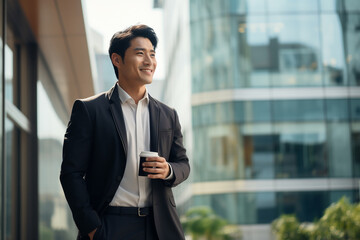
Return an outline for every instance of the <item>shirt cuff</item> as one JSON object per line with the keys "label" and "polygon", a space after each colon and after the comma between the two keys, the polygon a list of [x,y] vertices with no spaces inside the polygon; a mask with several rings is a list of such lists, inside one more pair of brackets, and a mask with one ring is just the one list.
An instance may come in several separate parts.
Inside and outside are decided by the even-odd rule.
{"label": "shirt cuff", "polygon": [[171,165],[168,163],[170,173],[168,177],[163,180],[172,180],[174,177],[173,171]]}

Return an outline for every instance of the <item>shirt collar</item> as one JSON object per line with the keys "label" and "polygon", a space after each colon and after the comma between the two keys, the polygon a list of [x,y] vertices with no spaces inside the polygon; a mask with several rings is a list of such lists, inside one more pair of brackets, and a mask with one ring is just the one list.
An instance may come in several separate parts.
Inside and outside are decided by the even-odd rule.
{"label": "shirt collar", "polygon": [[[116,84],[118,88],[119,96],[121,103],[124,103],[130,100],[133,100],[134,101],[132,97],[123,89],[122,89],[118,83]],[[145,101],[147,105],[149,101],[149,97],[147,89],[145,87],[145,92],[144,96],[139,102],[143,100],[145,100]]]}

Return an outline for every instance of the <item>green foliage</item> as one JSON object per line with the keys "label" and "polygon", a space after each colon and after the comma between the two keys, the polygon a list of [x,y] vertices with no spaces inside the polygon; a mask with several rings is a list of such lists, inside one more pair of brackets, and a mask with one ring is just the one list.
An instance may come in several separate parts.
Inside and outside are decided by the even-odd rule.
{"label": "green foliage", "polygon": [[214,214],[212,210],[207,207],[197,207],[188,210],[186,214],[181,219],[183,227],[186,233],[190,234],[193,240],[203,239],[210,240],[222,240],[241,239],[241,234],[237,228],[228,225],[227,221],[220,217]]}
{"label": "green foliage", "polygon": [[337,202],[326,209],[324,216],[316,223],[313,234],[311,240],[320,240],[324,239],[333,240],[353,240],[360,239],[360,205],[358,204],[356,205],[350,204],[348,200],[344,197]]}
{"label": "green foliage", "polygon": [[298,221],[296,217],[293,215],[282,215],[281,217],[273,221],[271,228],[276,234],[276,240],[289,240],[287,239],[296,240],[302,240],[309,239],[310,234],[308,230],[306,229],[305,225],[301,225]]}
{"label": "green foliage", "polygon": [[276,240],[286,240],[290,239],[295,240],[353,240],[360,239],[360,204],[350,204],[348,200],[344,197],[326,209],[324,214],[319,221],[311,224],[300,224],[294,215],[283,215],[279,218],[273,221],[272,225],[272,229],[276,236]]}

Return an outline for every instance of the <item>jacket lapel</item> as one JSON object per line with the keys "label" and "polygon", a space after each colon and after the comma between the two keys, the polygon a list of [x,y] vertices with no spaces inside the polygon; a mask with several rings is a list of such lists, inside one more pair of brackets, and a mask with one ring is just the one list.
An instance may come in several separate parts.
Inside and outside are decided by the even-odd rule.
{"label": "jacket lapel", "polygon": [[159,115],[160,113],[159,108],[155,100],[149,95],[149,106],[150,126],[150,150],[156,152],[158,152],[158,135]]}
{"label": "jacket lapel", "polygon": [[108,98],[109,96],[110,109],[116,128],[122,143],[124,150],[125,154],[125,158],[126,160],[128,146],[127,148],[127,141],[125,125],[124,118],[122,110],[120,103],[120,97],[119,99],[118,88],[116,84],[109,92]]}

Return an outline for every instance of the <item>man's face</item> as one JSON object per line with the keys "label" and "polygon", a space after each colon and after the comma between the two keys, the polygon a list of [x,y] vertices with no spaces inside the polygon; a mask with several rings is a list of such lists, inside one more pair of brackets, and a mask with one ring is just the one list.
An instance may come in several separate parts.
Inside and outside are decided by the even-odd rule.
{"label": "man's face", "polygon": [[151,84],[153,77],[157,64],[154,47],[149,39],[141,37],[137,37],[130,41],[130,46],[125,52],[124,59],[119,65],[119,78],[125,80],[128,84],[142,86],[146,84]]}

